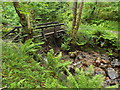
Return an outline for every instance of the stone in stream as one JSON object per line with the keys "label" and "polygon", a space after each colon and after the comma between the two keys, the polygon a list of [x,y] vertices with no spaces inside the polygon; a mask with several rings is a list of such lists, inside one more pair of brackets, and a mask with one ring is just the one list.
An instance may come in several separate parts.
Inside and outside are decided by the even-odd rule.
{"label": "stone in stream", "polygon": [[81,65],[81,61],[77,62],[72,64],[72,65],[77,68],[81,68],[82,64]]}
{"label": "stone in stream", "polygon": [[99,67],[103,69],[107,68],[109,66],[106,64],[101,63]]}
{"label": "stone in stream", "polygon": [[77,52],[69,52],[69,57],[71,58],[75,58],[77,56]]}
{"label": "stone in stream", "polygon": [[111,79],[115,79],[119,76],[118,75],[114,69],[112,68],[107,68],[107,74]]}
{"label": "stone in stream", "polygon": [[94,63],[95,65],[95,66],[99,67],[101,63],[101,60],[99,56]]}
{"label": "stone in stream", "polygon": [[111,63],[112,66],[115,67],[120,67],[120,61],[117,60],[119,59],[114,59]]}
{"label": "stone in stream", "polygon": [[86,60],[82,61],[82,65],[87,67],[93,64],[93,60],[89,59],[90,60]]}
{"label": "stone in stream", "polygon": [[113,80],[112,78],[111,81],[110,85],[114,85],[118,84],[118,80],[116,79]]}
{"label": "stone in stream", "polygon": [[107,87],[110,86],[111,81],[109,77],[105,77],[105,80],[103,84],[103,87]]}
{"label": "stone in stream", "polygon": [[109,60],[109,57],[107,55],[103,54],[101,54],[101,59],[108,60]]}
{"label": "stone in stream", "polygon": [[77,57],[76,55],[75,61],[78,61],[82,59],[82,57],[83,56],[79,55]]}
{"label": "stone in stream", "polygon": [[81,61],[78,62],[71,65],[76,66],[82,63],[81,62]]}
{"label": "stone in stream", "polygon": [[101,62],[101,63],[106,64],[110,63],[108,62],[110,61],[102,59]]}
{"label": "stone in stream", "polygon": [[106,75],[105,71],[102,69],[98,67],[95,67],[94,73],[95,75],[99,74]]}

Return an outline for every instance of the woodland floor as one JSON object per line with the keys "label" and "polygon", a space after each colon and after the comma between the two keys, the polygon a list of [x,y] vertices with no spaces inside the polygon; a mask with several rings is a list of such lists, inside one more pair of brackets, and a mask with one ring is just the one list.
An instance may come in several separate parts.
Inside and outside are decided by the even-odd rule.
{"label": "woodland floor", "polygon": [[[54,48],[55,54],[56,54],[60,52],[62,52],[63,56],[62,56],[61,60],[70,61],[72,62],[71,65],[68,66],[68,70],[74,75],[75,75],[75,68],[82,68],[83,70],[87,70],[87,68],[91,65],[95,66],[94,67],[94,75],[99,74],[103,74],[101,75],[105,76],[105,80],[103,85],[104,87],[113,85],[120,84],[120,64],[119,57],[118,57],[114,55],[110,55],[112,56],[105,54],[104,54],[103,50],[102,52],[98,52],[94,50],[77,50],[77,47],[76,50],[71,52],[72,51],[66,51],[62,50],[61,51],[59,47],[52,47],[53,50]],[[44,48],[42,49],[47,51],[45,52],[47,52],[48,49]],[[41,51],[37,52],[40,53],[41,53]],[[51,46],[46,46],[49,47]]]}
{"label": "woodland floor", "polygon": [[[118,55],[109,55],[105,54],[105,50],[100,50],[97,48],[92,49],[84,47],[80,46],[82,47],[76,47],[75,50],[71,51],[60,50],[62,49],[58,46],[61,41],[59,39],[57,42],[58,45],[53,41],[48,44],[44,45],[43,46],[42,50],[38,51],[39,54],[44,53],[42,52],[47,53],[50,49],[54,49],[56,55],[57,54],[61,51],[63,56],[62,56],[61,60],[70,61],[71,61],[71,63],[68,67],[68,69],[74,76],[75,74],[75,68],[82,68],[83,70],[87,70],[87,68],[91,65],[95,66],[94,67],[94,75],[99,74],[103,74],[101,75],[105,76],[105,80],[103,86],[105,87],[113,85],[120,84],[120,63]],[[110,32],[118,33],[119,32],[113,31]],[[51,40],[53,40],[52,38]]]}

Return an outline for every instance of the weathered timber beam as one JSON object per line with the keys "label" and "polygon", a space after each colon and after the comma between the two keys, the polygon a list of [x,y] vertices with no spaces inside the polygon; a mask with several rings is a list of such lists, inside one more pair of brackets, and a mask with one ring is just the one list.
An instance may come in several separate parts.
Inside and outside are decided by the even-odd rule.
{"label": "weathered timber beam", "polygon": [[[58,22],[52,22],[48,23],[45,23],[36,25],[36,26],[40,26],[42,27],[38,27],[34,29],[41,29],[51,27],[56,27],[56,29],[58,28],[55,26],[60,26],[65,24],[61,23],[63,24],[58,24]],[[17,26],[13,28],[13,29],[3,36],[4,37],[5,37],[11,33],[19,32],[19,29],[23,27],[21,26]],[[41,26],[43,25],[47,25],[49,26]],[[54,24],[52,25],[48,25],[50,24]],[[14,30],[18,29],[17,30],[17,31]],[[54,31],[55,33],[56,31],[57,30]],[[35,25],[34,24],[34,26],[35,26]],[[46,30],[45,29],[45,31],[46,31]]]}
{"label": "weathered timber beam", "polygon": [[58,35],[56,29],[56,25],[54,28],[54,34],[56,38]]}
{"label": "weathered timber beam", "polygon": [[[45,25],[54,24],[58,24],[58,22],[48,22],[50,23],[46,23],[34,25],[32,27]],[[16,26],[13,28],[22,28],[22,26]]]}
{"label": "weathered timber beam", "polygon": [[[54,34],[54,32],[49,32],[51,33],[46,33],[45,36],[48,36]],[[66,31],[64,30],[61,30],[57,31],[57,33],[60,33]],[[36,35],[38,36],[33,36],[34,38],[41,37],[43,36],[41,35]]]}
{"label": "weathered timber beam", "polygon": [[10,31],[3,36],[4,37],[5,37],[9,34],[13,32],[15,32],[13,31],[17,28],[16,27]]}
{"label": "weathered timber beam", "polygon": [[22,26],[14,26],[14,28],[22,28]]}
{"label": "weathered timber beam", "polygon": [[60,26],[65,24],[57,24],[55,25],[43,26],[35,28],[35,29],[39,29],[51,27]]}
{"label": "weathered timber beam", "polygon": [[20,36],[20,33],[16,35],[12,40],[13,41],[18,37]]}
{"label": "weathered timber beam", "polygon": [[46,37],[44,33],[44,29],[42,27],[42,33],[41,31],[42,37],[43,37],[45,41],[47,41]]}
{"label": "weathered timber beam", "polygon": [[53,24],[58,24],[58,22],[50,22],[48,23],[38,24],[33,26],[33,27],[38,26],[46,25]]}

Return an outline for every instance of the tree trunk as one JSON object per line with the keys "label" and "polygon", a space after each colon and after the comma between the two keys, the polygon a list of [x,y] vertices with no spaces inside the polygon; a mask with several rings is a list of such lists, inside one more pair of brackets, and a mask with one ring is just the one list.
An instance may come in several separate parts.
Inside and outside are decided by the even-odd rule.
{"label": "tree trunk", "polygon": [[77,0],[74,0],[73,7],[73,16],[72,27],[72,31],[76,25],[76,21],[77,13]]}
{"label": "tree trunk", "polygon": [[81,18],[83,6],[84,4],[84,0],[82,0],[79,7],[78,17],[76,22],[75,26],[72,31],[72,39],[71,43],[74,44],[76,43],[76,38],[77,32],[79,28]]}
{"label": "tree trunk", "polygon": [[76,24],[76,31],[78,31],[81,19],[82,11],[83,10],[84,0],[82,0],[79,7],[78,18]]}
{"label": "tree trunk", "polygon": [[30,24],[30,19],[29,15],[27,16],[23,13],[21,13],[19,9],[20,9],[20,7],[19,2],[13,2],[14,7],[16,11],[16,12],[18,15],[20,19],[20,24],[22,25],[23,31],[22,30],[23,38],[23,42],[22,40],[23,43],[27,40],[31,38],[32,38],[32,30]]}

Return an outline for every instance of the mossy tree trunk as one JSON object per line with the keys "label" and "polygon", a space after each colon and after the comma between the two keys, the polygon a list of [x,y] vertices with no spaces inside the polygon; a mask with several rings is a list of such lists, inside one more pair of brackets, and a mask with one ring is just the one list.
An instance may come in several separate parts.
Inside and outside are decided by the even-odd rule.
{"label": "mossy tree trunk", "polygon": [[23,43],[27,40],[31,38],[32,38],[32,32],[33,34],[30,24],[30,16],[29,15],[25,15],[25,14],[20,12],[20,8],[21,8],[19,4],[19,2],[13,2],[14,7],[16,11],[16,12],[18,15],[20,19],[20,24],[21,24],[23,29],[22,33],[23,37],[23,42],[22,40]]}
{"label": "mossy tree trunk", "polygon": [[[77,14],[74,14],[75,13],[77,12],[77,10],[78,9],[72,11],[75,12],[73,13],[73,21],[74,25],[73,23],[74,26],[72,26],[72,32],[71,36],[72,36],[71,44],[76,44],[76,38],[77,32],[79,28],[81,17],[84,3],[84,0],[82,0],[79,7],[78,18],[77,15]],[[76,5],[77,4],[73,4],[74,6],[73,7],[76,7],[77,9]],[[77,18],[76,22],[75,19],[77,17]],[[73,2],[76,3],[78,2]],[[76,1],[78,0],[74,0]],[[74,15],[75,15],[76,15],[75,17]],[[74,9],[75,9],[76,8],[74,8]]]}
{"label": "mossy tree trunk", "polygon": [[77,0],[74,0],[72,11],[73,11],[73,17],[72,26],[72,30],[73,30],[76,24],[77,11]]}

